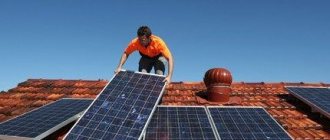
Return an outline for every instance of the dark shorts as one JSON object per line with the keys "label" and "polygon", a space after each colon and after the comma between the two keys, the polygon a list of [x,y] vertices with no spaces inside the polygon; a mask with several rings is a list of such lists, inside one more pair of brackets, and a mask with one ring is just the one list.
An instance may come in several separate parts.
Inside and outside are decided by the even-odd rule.
{"label": "dark shorts", "polygon": [[167,60],[162,56],[158,57],[158,59],[154,59],[145,57],[142,56],[139,62],[139,71],[142,72],[150,73],[153,67],[154,69],[156,74],[163,75],[164,75],[165,71],[165,65],[167,62]]}

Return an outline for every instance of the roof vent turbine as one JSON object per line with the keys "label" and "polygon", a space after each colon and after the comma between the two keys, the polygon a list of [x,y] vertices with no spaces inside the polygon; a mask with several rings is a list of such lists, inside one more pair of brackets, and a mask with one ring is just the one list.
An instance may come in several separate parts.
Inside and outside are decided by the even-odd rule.
{"label": "roof vent turbine", "polygon": [[214,102],[229,102],[229,95],[231,92],[232,76],[230,72],[227,69],[223,68],[212,68],[205,73],[204,78],[204,82],[207,88],[207,92],[208,100]]}

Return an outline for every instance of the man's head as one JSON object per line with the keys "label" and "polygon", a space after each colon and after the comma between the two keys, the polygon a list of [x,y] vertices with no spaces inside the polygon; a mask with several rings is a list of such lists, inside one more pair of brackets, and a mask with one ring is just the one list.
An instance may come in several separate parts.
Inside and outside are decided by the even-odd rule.
{"label": "man's head", "polygon": [[142,44],[140,45],[147,47],[151,41],[150,37],[152,34],[152,33],[149,27],[147,26],[143,26],[139,27],[139,28],[137,32],[137,35],[140,43]]}

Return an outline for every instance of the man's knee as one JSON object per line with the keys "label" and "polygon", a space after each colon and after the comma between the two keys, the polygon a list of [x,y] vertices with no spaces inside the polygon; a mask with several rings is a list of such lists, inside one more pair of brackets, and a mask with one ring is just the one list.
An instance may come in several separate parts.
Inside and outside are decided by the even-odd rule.
{"label": "man's knee", "polygon": [[138,71],[140,72],[147,73],[149,72],[145,69],[141,69],[141,70]]}
{"label": "man's knee", "polygon": [[160,70],[156,70],[156,74],[160,75],[164,75],[164,71]]}

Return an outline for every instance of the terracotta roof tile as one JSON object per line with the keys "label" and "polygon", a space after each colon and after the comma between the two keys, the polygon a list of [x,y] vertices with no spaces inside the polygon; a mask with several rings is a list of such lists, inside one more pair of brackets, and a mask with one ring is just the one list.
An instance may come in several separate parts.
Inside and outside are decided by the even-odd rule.
{"label": "terracotta roof tile", "polygon": [[15,110],[10,114],[13,116],[15,116],[20,115],[29,111],[33,109],[31,108],[19,108]]}
{"label": "terracotta roof tile", "polygon": [[0,113],[5,115],[8,116],[12,116],[12,112],[16,110],[17,108],[18,107],[14,107],[6,106],[0,109]]}
{"label": "terracotta roof tile", "polygon": [[7,116],[3,114],[0,113],[0,122],[4,121]]}
{"label": "terracotta roof tile", "polygon": [[47,96],[46,99],[49,100],[53,100],[54,101],[60,99],[66,95],[63,94],[51,94]]}
{"label": "terracotta roof tile", "polygon": [[85,94],[90,90],[87,88],[78,88],[74,90],[73,89],[72,94]]}
{"label": "terracotta roof tile", "polygon": [[287,109],[283,109],[285,110],[281,110],[281,111],[284,115],[285,118],[289,118],[298,119],[307,118],[307,115],[304,114],[295,110]]}
{"label": "terracotta roof tile", "polygon": [[322,126],[311,120],[307,118],[301,119],[294,119],[291,118],[287,119],[279,119],[280,122],[284,125],[290,129],[321,129],[322,127]]}
{"label": "terracotta roof tile", "polygon": [[301,140],[308,139],[329,139],[329,135],[326,132],[318,130],[288,130],[289,133],[296,139],[303,139]]}
{"label": "terracotta roof tile", "polygon": [[54,87],[56,88],[52,88],[51,92],[54,93],[62,93],[63,88],[61,87]]}
{"label": "terracotta roof tile", "polygon": [[34,102],[34,104],[33,102],[31,106],[34,107],[38,107],[48,104],[46,103],[50,103],[50,101],[48,100],[38,100]]}
{"label": "terracotta roof tile", "polygon": [[86,95],[80,94],[74,94],[66,96],[69,98],[94,98],[98,95],[92,95],[84,94]]}

